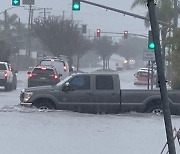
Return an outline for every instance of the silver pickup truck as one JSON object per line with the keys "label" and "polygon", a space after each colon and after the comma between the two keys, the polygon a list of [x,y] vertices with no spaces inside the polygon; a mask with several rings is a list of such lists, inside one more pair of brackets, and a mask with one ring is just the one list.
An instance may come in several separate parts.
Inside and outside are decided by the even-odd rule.
{"label": "silver pickup truck", "polygon": [[[41,109],[52,109],[69,110],[81,112],[96,113],[103,113],[101,112],[110,113],[116,113],[133,111],[138,112],[155,112],[162,113],[160,90],[126,90],[120,89],[120,80],[118,74],[102,73],[83,73],[81,74],[75,74],[68,77],[63,80],[54,86],[44,86],[27,88],[22,90],[20,96],[21,105],[26,106],[34,106]],[[170,109],[172,114],[180,114],[180,91],[175,91],[171,90],[173,91],[168,91],[169,97]]]}

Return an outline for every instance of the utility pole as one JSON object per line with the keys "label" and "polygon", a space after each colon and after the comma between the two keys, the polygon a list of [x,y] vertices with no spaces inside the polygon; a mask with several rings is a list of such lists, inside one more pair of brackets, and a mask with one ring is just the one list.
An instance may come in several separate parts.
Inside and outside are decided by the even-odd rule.
{"label": "utility pole", "polygon": [[30,52],[31,40],[31,18],[32,14],[31,16],[32,9],[32,5],[30,2],[29,7],[29,12],[28,25],[28,29],[27,44],[26,53],[27,67],[27,69],[30,65],[31,51]]}
{"label": "utility pole", "polygon": [[159,80],[162,105],[163,112],[165,125],[167,141],[168,145],[169,154],[176,154],[175,146],[174,142],[172,126],[170,109],[169,104],[168,96],[167,92],[166,81],[164,72],[165,72],[164,70],[162,58],[161,49],[159,37],[159,30],[156,16],[155,11],[155,5],[154,0],[147,0],[148,7],[149,13],[150,21],[152,32],[153,40],[155,44],[155,56],[157,67],[158,78]]}
{"label": "utility pole", "polygon": [[6,38],[7,36],[7,10],[5,10],[4,13],[4,34]]}
{"label": "utility pole", "polygon": [[39,12],[39,13],[43,13],[43,18],[44,20],[48,17],[47,16],[46,14],[51,12],[47,12],[47,10],[52,10],[52,8],[39,8],[36,10],[43,10],[43,12]]}

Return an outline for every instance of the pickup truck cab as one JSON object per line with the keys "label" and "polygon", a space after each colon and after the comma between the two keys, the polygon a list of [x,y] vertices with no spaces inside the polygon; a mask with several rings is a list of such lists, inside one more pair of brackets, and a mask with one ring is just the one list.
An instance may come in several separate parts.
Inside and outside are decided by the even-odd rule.
{"label": "pickup truck cab", "polygon": [[[133,111],[140,112],[162,112],[161,103],[161,99],[159,90],[124,90],[120,89],[120,84],[119,75],[115,73],[84,73],[80,74],[75,74],[71,75],[60,82],[54,86],[43,86],[24,89],[21,92],[20,97],[21,105],[26,106],[34,106],[41,109],[52,109],[69,110],[81,112],[94,113],[103,113],[101,112],[110,113],[116,113]],[[180,96],[179,91],[171,91],[169,93],[170,107],[173,114],[180,114]]]}

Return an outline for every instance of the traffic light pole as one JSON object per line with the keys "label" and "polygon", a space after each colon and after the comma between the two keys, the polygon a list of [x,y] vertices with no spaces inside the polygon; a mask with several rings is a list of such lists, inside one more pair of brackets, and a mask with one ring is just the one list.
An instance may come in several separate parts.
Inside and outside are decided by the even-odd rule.
{"label": "traffic light pole", "polygon": [[164,70],[162,58],[160,42],[159,38],[159,34],[158,25],[155,12],[155,5],[154,0],[147,0],[149,13],[151,27],[153,40],[155,44],[155,56],[157,67],[158,78],[159,80],[162,105],[164,118],[166,132],[169,154],[176,154],[174,141],[173,136],[172,124],[171,119],[171,115],[169,105],[167,90],[165,77],[164,72],[165,72]]}
{"label": "traffic light pole", "polygon": [[[146,17],[142,16],[141,16],[137,14],[132,13],[118,9],[103,5],[99,4],[84,0],[78,0],[81,2],[91,5],[103,8],[107,10],[109,10],[120,13],[124,15],[126,15],[141,19],[149,21],[150,19]],[[169,23],[157,20],[158,23],[165,26],[171,27],[173,26]]]}

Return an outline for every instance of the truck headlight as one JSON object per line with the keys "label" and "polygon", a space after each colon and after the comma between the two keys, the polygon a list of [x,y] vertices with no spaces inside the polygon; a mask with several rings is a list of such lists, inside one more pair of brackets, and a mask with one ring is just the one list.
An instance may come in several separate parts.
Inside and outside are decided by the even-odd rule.
{"label": "truck headlight", "polygon": [[33,94],[33,92],[25,92],[24,95],[24,102],[26,102],[30,99]]}

